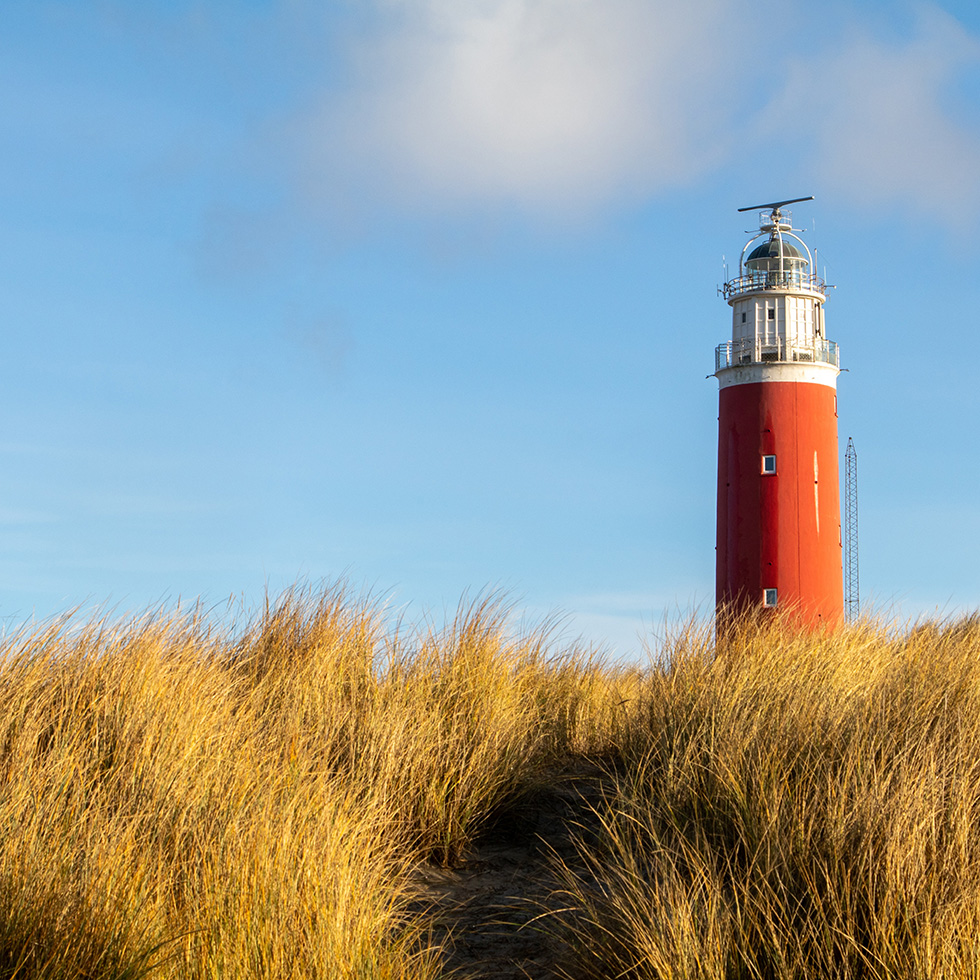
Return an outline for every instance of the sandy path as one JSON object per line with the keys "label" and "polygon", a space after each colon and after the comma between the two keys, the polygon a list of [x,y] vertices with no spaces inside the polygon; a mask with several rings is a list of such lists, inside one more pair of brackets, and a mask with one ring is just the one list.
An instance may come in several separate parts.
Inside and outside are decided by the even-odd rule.
{"label": "sandy path", "polygon": [[594,773],[563,777],[561,781],[534,792],[498,819],[459,867],[449,870],[425,868],[419,872],[419,914],[433,917],[435,941],[448,940],[447,970],[462,978],[485,980],[557,980],[568,975],[561,972],[563,948],[554,931],[554,911],[563,905],[554,871],[556,857],[573,867],[580,866],[572,835],[593,835],[597,823],[593,809],[601,800],[602,780]]}

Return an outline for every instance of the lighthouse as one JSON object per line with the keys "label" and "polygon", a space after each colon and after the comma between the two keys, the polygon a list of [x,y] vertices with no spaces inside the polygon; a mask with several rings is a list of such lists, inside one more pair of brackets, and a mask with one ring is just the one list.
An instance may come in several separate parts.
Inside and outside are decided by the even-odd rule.
{"label": "lighthouse", "polygon": [[824,312],[826,285],[818,275],[809,248],[792,227],[791,215],[784,206],[813,198],[802,198],[739,209],[759,212],[759,232],[745,244],[740,257],[737,277],[725,283],[722,292],[732,311],[732,338],[716,347],[715,375],[719,383],[716,602],[720,617],[757,609],[781,610],[808,626],[835,625],[843,619],[843,598],[836,385],[840,369],[837,345],[826,337]]}

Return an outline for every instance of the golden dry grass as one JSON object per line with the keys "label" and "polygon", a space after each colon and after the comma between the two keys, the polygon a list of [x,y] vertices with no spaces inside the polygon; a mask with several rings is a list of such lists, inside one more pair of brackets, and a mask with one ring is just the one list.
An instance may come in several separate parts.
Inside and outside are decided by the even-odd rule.
{"label": "golden dry grass", "polygon": [[200,615],[155,614],[129,621],[64,622],[26,631],[3,642],[0,664],[0,978],[324,978],[328,980],[437,980],[442,958],[412,900],[412,872],[422,861],[452,866],[473,843],[488,820],[527,789],[588,761],[605,765],[615,781],[601,814],[602,830],[563,871],[566,913],[543,922],[571,952],[565,967],[571,978],[712,979],[980,978],[980,620],[889,630],[866,624],[826,635],[797,635],[761,623],[730,639],[719,656],[707,630],[693,629],[666,643],[646,670],[613,667],[574,650],[553,650],[547,631],[511,629],[507,609],[491,601],[474,603],[443,630],[392,628],[376,606],[337,589],[287,594],[241,629],[215,629]]}
{"label": "golden dry grass", "polygon": [[757,625],[732,640],[718,657],[703,634],[679,641],[667,666],[647,677],[617,767],[617,786],[603,812],[604,834],[600,845],[582,849],[588,871],[566,868],[565,881],[576,914],[567,927],[576,951],[573,976],[641,980],[692,978],[963,980],[980,976],[980,620],[973,618],[947,625],[927,624],[893,634],[867,623],[824,636],[794,635],[775,624]]}
{"label": "golden dry grass", "polygon": [[340,980],[423,980],[440,974],[438,950],[426,947],[426,924],[408,916],[408,875],[419,861],[454,862],[486,819],[563,752],[597,749],[605,718],[591,690],[603,680],[574,658],[549,656],[540,633],[512,636],[503,607],[477,602],[443,631],[418,634],[388,630],[378,610],[337,590],[287,595],[234,636],[208,628],[199,616],[154,615],[126,623],[65,621],[8,639],[0,658],[0,977],[336,978]]}

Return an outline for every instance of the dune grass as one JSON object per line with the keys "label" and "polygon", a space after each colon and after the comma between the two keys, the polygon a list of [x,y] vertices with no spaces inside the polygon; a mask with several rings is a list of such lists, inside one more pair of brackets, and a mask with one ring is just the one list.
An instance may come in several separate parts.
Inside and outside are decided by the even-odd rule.
{"label": "dune grass", "polygon": [[377,608],[334,588],[322,594],[290,593],[235,633],[210,628],[201,616],[157,614],[127,622],[56,623],[6,640],[0,658],[0,978],[318,977],[342,980],[424,980],[441,974],[439,950],[427,945],[426,924],[409,916],[409,876],[418,862],[454,863],[486,819],[565,752],[596,749],[604,721],[590,692],[603,680],[582,660],[549,654],[541,631],[512,636],[506,609],[490,601],[474,603],[443,631],[389,629]]}
{"label": "dune grass", "polygon": [[493,817],[530,788],[598,763],[609,773],[600,836],[581,844],[581,860],[561,867],[565,913],[538,921],[567,952],[564,970],[574,979],[980,978],[980,619],[891,631],[865,624],[830,635],[796,635],[771,623],[753,624],[716,650],[709,630],[692,628],[659,648],[645,669],[617,667],[555,643],[544,629],[514,629],[507,608],[491,601],[473,603],[444,629],[392,627],[376,605],[338,589],[288,593],[242,627],[217,628],[201,614],[158,613],[127,621],[68,619],[7,638],[0,658],[0,978],[325,978],[329,980],[438,980],[444,959],[413,899],[413,872],[422,863],[457,864]]}
{"label": "dune grass", "polygon": [[716,652],[705,634],[682,637],[664,668],[647,675],[616,764],[616,787],[602,813],[604,832],[599,846],[582,847],[585,869],[564,869],[572,915],[566,932],[576,953],[569,972],[577,978],[693,978],[961,980],[980,976],[980,620],[973,618],[946,625],[926,624],[895,634],[864,624],[827,636],[795,635],[773,623],[753,625]]}

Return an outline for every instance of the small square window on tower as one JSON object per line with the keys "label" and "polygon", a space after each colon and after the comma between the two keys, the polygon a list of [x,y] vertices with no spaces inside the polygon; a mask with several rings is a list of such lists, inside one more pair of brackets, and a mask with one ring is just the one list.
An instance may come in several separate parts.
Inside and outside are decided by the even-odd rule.
{"label": "small square window on tower", "polygon": [[762,475],[772,475],[776,474],[776,455],[762,455]]}
{"label": "small square window on tower", "polygon": [[763,603],[764,607],[771,608],[776,607],[778,600],[777,589],[773,588],[764,589]]}
{"label": "small square window on tower", "polygon": [[768,308],[767,315],[769,320],[775,320],[775,308]]}
{"label": "small square window on tower", "polygon": [[742,312],[741,317],[741,322],[744,323],[746,322],[746,318],[747,316],[746,312]]}

